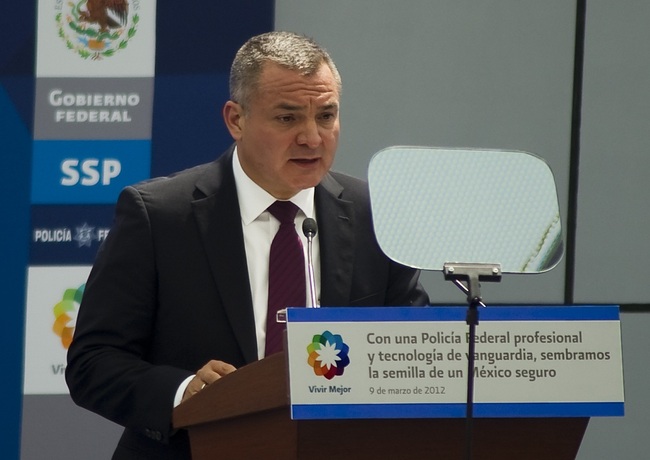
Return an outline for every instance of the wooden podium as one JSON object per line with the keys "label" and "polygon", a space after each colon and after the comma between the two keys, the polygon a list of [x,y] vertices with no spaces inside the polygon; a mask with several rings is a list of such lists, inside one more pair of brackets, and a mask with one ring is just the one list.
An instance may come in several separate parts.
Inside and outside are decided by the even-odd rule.
{"label": "wooden podium", "polygon": [[[244,367],[214,383],[176,408],[173,415],[174,428],[189,430],[193,460],[216,459],[347,459],[362,460],[439,458],[449,460],[466,458],[466,419],[373,419],[292,421],[290,416],[285,353],[279,353]],[[476,460],[522,460],[575,459],[589,418],[476,418],[473,422],[473,447],[472,458]]]}

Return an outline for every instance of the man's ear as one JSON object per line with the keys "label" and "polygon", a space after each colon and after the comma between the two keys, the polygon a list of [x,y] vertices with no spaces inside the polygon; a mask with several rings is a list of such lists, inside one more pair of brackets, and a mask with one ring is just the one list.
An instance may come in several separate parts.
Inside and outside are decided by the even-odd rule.
{"label": "man's ear", "polygon": [[244,123],[245,119],[241,105],[233,101],[229,100],[225,104],[222,111],[223,116],[226,126],[234,140],[240,140],[243,134]]}

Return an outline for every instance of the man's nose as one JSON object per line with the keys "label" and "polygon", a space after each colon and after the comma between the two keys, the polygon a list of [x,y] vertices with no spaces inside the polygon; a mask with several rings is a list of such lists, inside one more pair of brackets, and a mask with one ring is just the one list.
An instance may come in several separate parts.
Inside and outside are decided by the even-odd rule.
{"label": "man's nose", "polygon": [[321,145],[322,139],[317,122],[313,120],[304,123],[300,132],[297,137],[297,143],[300,145],[304,145],[312,149],[316,148]]}

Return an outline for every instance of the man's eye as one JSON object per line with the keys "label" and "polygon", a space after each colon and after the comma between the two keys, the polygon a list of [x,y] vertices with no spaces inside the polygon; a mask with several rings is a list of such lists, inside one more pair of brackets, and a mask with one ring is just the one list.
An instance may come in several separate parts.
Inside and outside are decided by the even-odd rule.
{"label": "man's eye", "polygon": [[291,115],[286,115],[282,116],[278,116],[277,119],[282,123],[288,123],[292,122],[295,118]]}

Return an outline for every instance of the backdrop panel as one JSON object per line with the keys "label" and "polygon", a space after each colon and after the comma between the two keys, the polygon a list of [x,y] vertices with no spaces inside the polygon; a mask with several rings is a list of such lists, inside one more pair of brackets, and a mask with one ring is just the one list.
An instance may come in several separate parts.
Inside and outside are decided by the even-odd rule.
{"label": "backdrop panel", "polygon": [[[227,76],[234,53],[248,37],[272,29],[274,6],[273,0],[247,0],[236,2],[202,2],[186,5],[128,0],[128,12],[120,26],[105,28],[85,19],[86,1],[41,0],[37,2],[14,2],[5,6],[0,34],[5,45],[0,50],[0,89],[1,151],[12,157],[12,170],[2,170],[3,212],[14,221],[11,227],[3,225],[3,287],[6,280],[10,308],[1,333],[4,347],[15,351],[9,361],[11,377],[2,380],[3,404],[0,415],[3,431],[3,458],[19,458],[22,399],[22,458],[109,458],[121,428],[93,414],[75,407],[69,397],[63,377],[66,353],[85,282],[96,251],[110,229],[115,200],[122,186],[215,159],[232,142],[221,124],[221,107],[227,98]],[[100,433],[104,442],[95,442]]]}

